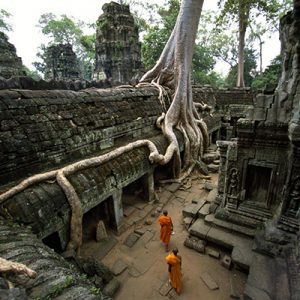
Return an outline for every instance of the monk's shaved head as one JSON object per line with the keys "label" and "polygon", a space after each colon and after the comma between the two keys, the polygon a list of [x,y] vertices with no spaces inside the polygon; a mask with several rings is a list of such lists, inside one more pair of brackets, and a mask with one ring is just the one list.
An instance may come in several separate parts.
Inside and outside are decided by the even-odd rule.
{"label": "monk's shaved head", "polygon": [[167,210],[163,210],[163,215],[167,216],[168,215],[168,211]]}
{"label": "monk's shaved head", "polygon": [[175,248],[171,251],[176,255],[177,255],[178,251],[178,250],[179,249]]}

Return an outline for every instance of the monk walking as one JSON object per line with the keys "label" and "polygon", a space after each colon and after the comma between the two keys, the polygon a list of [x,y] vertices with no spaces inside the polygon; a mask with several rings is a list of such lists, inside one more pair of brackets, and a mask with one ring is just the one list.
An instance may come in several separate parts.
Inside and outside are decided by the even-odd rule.
{"label": "monk walking", "polygon": [[169,270],[169,277],[171,285],[176,291],[178,295],[181,293],[182,285],[181,278],[182,276],[181,271],[181,267],[182,261],[181,256],[178,255],[178,249],[176,248],[175,247],[172,251],[166,258],[167,263],[169,267],[168,272]]}
{"label": "monk walking", "polygon": [[159,223],[161,227],[160,232],[160,240],[165,244],[165,248],[168,253],[169,249],[169,245],[170,239],[173,229],[173,225],[171,217],[169,216],[167,210],[163,210],[163,215],[159,217],[158,222]]}

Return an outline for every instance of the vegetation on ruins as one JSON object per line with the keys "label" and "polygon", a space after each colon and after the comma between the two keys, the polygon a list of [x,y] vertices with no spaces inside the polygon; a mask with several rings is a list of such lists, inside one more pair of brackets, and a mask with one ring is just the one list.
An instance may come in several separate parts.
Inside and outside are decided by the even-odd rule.
{"label": "vegetation on ruins", "polygon": [[81,28],[87,25],[80,21],[73,19],[75,18],[62,15],[59,17],[51,13],[47,13],[40,16],[38,27],[40,27],[43,34],[44,34],[49,38],[50,42],[47,47],[42,43],[36,56],[41,60],[33,63],[33,64],[39,72],[44,73],[45,69],[45,58],[46,49],[49,45],[70,44],[73,46],[78,59],[82,78],[89,80],[91,79],[94,61],[95,45],[95,34],[89,35],[85,35]]}
{"label": "vegetation on ruins", "polygon": [[[51,179],[55,179],[64,192],[72,210],[70,236],[67,251],[72,253],[80,249],[82,242],[82,219],[83,213],[80,200],[74,188],[68,179],[71,174],[87,168],[98,166],[127,152],[139,147],[146,147],[150,150],[149,158],[150,162],[163,165],[169,163],[172,159],[174,175],[177,181],[182,181],[200,162],[209,141],[206,125],[202,119],[198,110],[209,110],[209,106],[193,103],[192,92],[192,73],[191,68],[193,61],[193,54],[200,16],[204,0],[182,0],[178,16],[169,38],[161,54],[153,68],[146,73],[141,79],[140,86],[149,85],[156,86],[160,92],[160,99],[163,103],[166,90],[172,95],[172,101],[168,109],[158,118],[156,123],[168,141],[168,146],[165,154],[160,154],[154,144],[148,140],[140,140],[133,142],[102,155],[82,160],[59,169],[54,170],[27,178],[19,184],[0,195],[0,203],[34,184]],[[47,27],[48,23],[53,20],[53,15],[49,15],[42,19],[41,25],[46,27],[45,32],[54,38],[54,34],[61,24],[50,22],[54,26]],[[178,141],[175,134],[176,130],[180,131],[184,139],[184,153],[181,159]],[[63,19],[74,31],[70,33],[76,41],[81,39],[74,35],[81,33],[67,20]],[[59,33],[57,39],[61,41]]]}

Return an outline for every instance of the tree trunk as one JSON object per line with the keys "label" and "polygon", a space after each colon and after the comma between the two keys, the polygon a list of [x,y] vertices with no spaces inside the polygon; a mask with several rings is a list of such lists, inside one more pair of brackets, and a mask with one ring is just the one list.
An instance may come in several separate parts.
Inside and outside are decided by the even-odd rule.
{"label": "tree trunk", "polygon": [[238,62],[237,83],[237,87],[245,87],[244,78],[244,58],[245,38],[246,30],[248,25],[248,21],[250,9],[249,4],[247,1],[241,0],[239,2],[239,35],[238,56]]}
{"label": "tree trunk", "polygon": [[[208,135],[206,125],[199,116],[192,99],[191,76],[191,70],[192,58],[197,30],[203,3],[203,0],[183,0],[180,9],[174,29],[159,59],[154,67],[142,77],[141,82],[151,82],[172,88],[174,92],[172,102],[167,112],[162,121],[161,126],[162,130],[168,141],[169,145],[164,156],[164,163],[168,162],[174,157],[174,176],[183,178],[190,172],[191,168],[200,157],[208,143]],[[185,149],[183,164],[181,162],[178,143],[174,132],[174,128],[180,129],[184,137]]]}

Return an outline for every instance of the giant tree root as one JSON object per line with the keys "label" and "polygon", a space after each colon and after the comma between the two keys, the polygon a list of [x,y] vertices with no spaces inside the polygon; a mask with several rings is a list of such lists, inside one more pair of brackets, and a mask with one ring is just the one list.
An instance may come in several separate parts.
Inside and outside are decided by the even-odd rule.
{"label": "giant tree root", "polygon": [[0,273],[7,273],[22,274],[26,275],[30,278],[35,278],[37,275],[37,273],[23,264],[10,261],[6,260],[7,259],[0,258]]}
{"label": "giant tree root", "polygon": [[0,204],[9,198],[22,191],[32,185],[55,178],[62,189],[63,190],[71,208],[72,213],[70,225],[70,239],[67,246],[67,252],[69,253],[76,252],[82,246],[82,219],[83,215],[82,206],[77,194],[67,177],[81,170],[92,167],[98,166],[136,148],[143,147],[147,147],[150,151],[149,159],[152,164],[154,162],[159,163],[163,163],[163,156],[158,151],[154,143],[148,140],[139,140],[123,146],[102,155],[82,160],[59,169],[48,172],[35,175],[24,180],[16,186],[12,188],[0,195]]}

